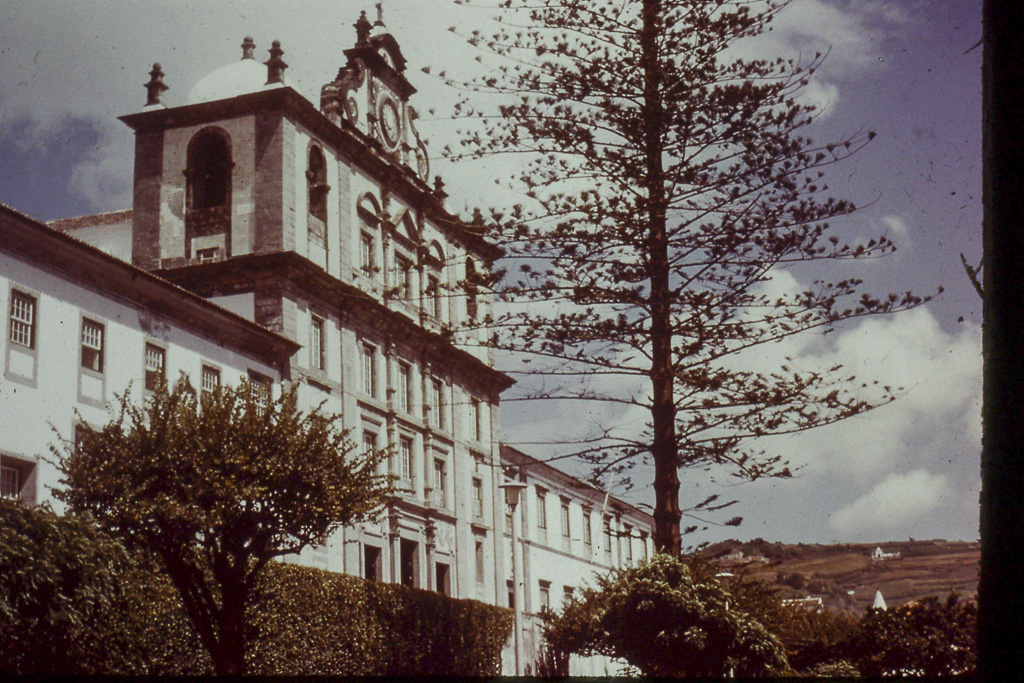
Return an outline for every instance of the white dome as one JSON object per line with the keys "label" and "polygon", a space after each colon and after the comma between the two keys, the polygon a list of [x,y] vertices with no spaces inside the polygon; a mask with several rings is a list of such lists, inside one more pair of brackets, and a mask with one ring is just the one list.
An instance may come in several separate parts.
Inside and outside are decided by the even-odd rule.
{"label": "white dome", "polygon": [[226,65],[215,70],[200,80],[191,90],[186,99],[186,104],[193,104],[230,98],[253,92],[262,91],[265,87],[268,75],[267,67],[251,58],[244,58],[239,61]]}

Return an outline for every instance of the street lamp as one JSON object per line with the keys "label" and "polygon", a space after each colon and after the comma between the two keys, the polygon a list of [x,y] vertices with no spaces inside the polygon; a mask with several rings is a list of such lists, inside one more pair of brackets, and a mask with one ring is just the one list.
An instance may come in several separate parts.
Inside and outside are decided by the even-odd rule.
{"label": "street lamp", "polygon": [[514,626],[515,676],[524,676],[524,657],[522,649],[522,616],[523,592],[521,584],[522,571],[522,552],[518,542],[520,518],[516,513],[521,493],[528,486],[523,483],[513,481],[498,485],[504,491],[505,501],[511,510],[512,524],[511,535],[512,551],[513,597]]}

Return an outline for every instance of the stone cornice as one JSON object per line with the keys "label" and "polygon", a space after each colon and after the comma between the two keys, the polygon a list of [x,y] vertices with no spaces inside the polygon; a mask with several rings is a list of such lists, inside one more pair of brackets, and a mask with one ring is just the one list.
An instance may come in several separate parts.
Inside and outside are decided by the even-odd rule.
{"label": "stone cornice", "polygon": [[454,345],[445,335],[426,330],[416,321],[388,307],[362,290],[334,277],[307,259],[294,252],[273,252],[236,256],[223,261],[161,269],[156,271],[161,277],[201,295],[213,296],[221,292],[213,290],[218,285],[233,288],[249,288],[261,281],[271,280],[286,283],[301,290],[309,297],[334,303],[342,313],[394,336],[407,340],[413,345],[423,349],[434,362],[462,375],[469,381],[497,394],[513,385],[515,380]]}

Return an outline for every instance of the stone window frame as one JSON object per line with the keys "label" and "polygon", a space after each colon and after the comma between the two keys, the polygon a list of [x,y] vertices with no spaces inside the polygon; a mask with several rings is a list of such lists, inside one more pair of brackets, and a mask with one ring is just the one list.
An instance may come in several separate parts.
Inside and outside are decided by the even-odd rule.
{"label": "stone window frame", "polygon": [[[107,330],[108,324],[106,320],[102,320],[95,316],[82,313],[80,317],[79,334],[79,347],[80,351],[77,378],[77,401],[100,408],[106,408],[107,352],[109,348]],[[94,380],[100,382],[99,395],[98,399],[88,395],[83,390],[83,382]],[[87,338],[91,327],[92,331],[99,330],[98,347],[95,337]]]}
{"label": "stone window frame", "polygon": [[[318,142],[311,141],[308,146],[307,155],[307,169],[305,173],[307,184],[307,213],[322,223],[323,234],[318,235],[326,243],[327,218],[329,202],[329,195],[331,188],[327,181],[327,159],[322,146]],[[310,233],[316,233],[312,228],[310,223]],[[313,167],[318,165],[318,169]]]}
{"label": "stone window frame", "polygon": [[[222,367],[206,362],[201,363],[200,378],[200,390],[202,394],[212,393],[216,388],[222,386]],[[207,378],[215,378],[216,382],[208,386]]]}
{"label": "stone window frame", "polygon": [[311,311],[309,315],[310,317],[310,341],[309,360],[311,369],[321,372],[327,372],[327,333],[328,329],[326,317]]}
{"label": "stone window frame", "polygon": [[[143,361],[142,366],[144,371],[143,375],[144,379],[143,383],[145,391],[150,392],[155,391],[159,386],[161,380],[166,384],[168,374],[167,369],[168,363],[167,344],[150,338],[146,338],[143,347]],[[159,370],[155,365],[151,366],[150,359],[161,358]]]}
{"label": "stone window frame", "polygon": [[[10,380],[31,387],[36,387],[39,369],[40,324],[43,307],[41,292],[32,288],[10,282],[8,286],[6,309],[7,330],[6,328],[5,377]],[[32,301],[31,346],[27,346],[14,339],[16,322],[14,312],[14,302],[19,298]],[[31,358],[31,371],[29,376],[16,372],[12,365],[12,354],[23,354]]]}
{"label": "stone window frame", "polygon": [[357,274],[367,278],[378,279],[380,272],[380,265],[383,261],[383,254],[381,250],[381,213],[380,204],[371,192],[366,192],[357,200],[356,211],[360,226],[357,232],[358,241],[356,247],[359,260],[354,269]]}
{"label": "stone window frame", "polygon": [[5,498],[21,501],[29,505],[35,505],[37,498],[37,485],[38,463],[31,459],[15,455],[7,451],[0,451],[0,479],[6,480],[1,483],[7,490],[0,489],[0,495]]}
{"label": "stone window frame", "polygon": [[378,397],[380,387],[379,376],[379,362],[377,356],[379,350],[377,345],[365,340],[360,344],[360,361],[361,387],[362,393],[368,397],[375,399]]}

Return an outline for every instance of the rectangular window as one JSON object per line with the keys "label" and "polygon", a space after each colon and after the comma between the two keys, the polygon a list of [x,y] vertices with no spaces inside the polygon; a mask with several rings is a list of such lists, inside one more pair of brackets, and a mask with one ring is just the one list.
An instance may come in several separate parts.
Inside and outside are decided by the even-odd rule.
{"label": "rectangular window", "polygon": [[361,269],[367,276],[373,273],[375,264],[374,253],[374,239],[372,235],[365,232],[361,233],[360,248],[360,257]]}
{"label": "rectangular window", "polygon": [[439,507],[446,507],[447,498],[446,493],[446,464],[444,460],[440,459],[434,459],[433,495],[434,503]]}
{"label": "rectangular window", "polygon": [[439,278],[430,274],[427,279],[427,296],[429,301],[428,305],[429,307],[428,312],[435,318],[441,320],[442,306]]}
{"label": "rectangular window", "polygon": [[477,478],[473,478],[472,482],[473,502],[473,515],[476,517],[484,517],[484,498],[483,483],[481,479]]}
{"label": "rectangular window", "polygon": [[476,583],[483,585],[485,579],[485,567],[484,546],[484,542],[479,539],[475,541],[475,573]]}
{"label": "rectangular window", "polygon": [[218,252],[218,248],[215,247],[211,248],[199,249],[196,253],[199,263],[211,262],[217,259]]}
{"label": "rectangular window", "polygon": [[413,463],[413,444],[412,440],[406,437],[400,437],[400,443],[399,453],[400,459],[400,475],[405,479],[412,479],[414,470]]}
{"label": "rectangular window", "polygon": [[20,497],[21,487],[21,480],[20,471],[16,468],[4,465],[0,467],[0,496],[7,498],[12,498],[16,499]]}
{"label": "rectangular window", "polygon": [[571,536],[570,518],[570,505],[568,501],[563,499],[561,502],[561,532],[563,537],[568,538]]}
{"label": "rectangular window", "polygon": [[592,537],[591,518],[592,510],[589,508],[583,508],[583,542],[588,548],[592,547]]}
{"label": "rectangular window", "polygon": [[398,362],[398,385],[397,389],[398,401],[398,406],[400,410],[406,413],[411,412],[412,403],[411,390],[411,366],[403,362]]}
{"label": "rectangular window", "polygon": [[483,414],[481,402],[477,399],[473,398],[471,401],[471,413],[470,417],[472,424],[472,435],[474,439],[478,441],[482,440],[483,429],[482,426]]}
{"label": "rectangular window", "polygon": [[441,381],[437,379],[432,379],[430,383],[430,391],[429,395],[430,401],[430,422],[433,427],[439,429],[444,429],[446,422],[444,416],[443,385]]}
{"label": "rectangular window", "polygon": [[250,370],[248,375],[253,394],[253,400],[260,414],[270,405],[271,399],[271,380],[270,378]]}
{"label": "rectangular window", "polygon": [[377,450],[377,436],[374,432],[363,431],[363,455],[369,455]]}
{"label": "rectangular window", "polygon": [[408,301],[412,300],[412,279],[413,265],[411,261],[404,257],[396,255],[396,272],[397,277],[396,286],[398,290],[398,297],[404,301]]}
{"label": "rectangular window", "polygon": [[647,541],[647,533],[640,533],[640,548],[641,560],[645,562],[648,558]]}
{"label": "rectangular window", "polygon": [[537,504],[537,525],[539,529],[547,529],[546,500],[546,490],[538,487],[536,492]]}
{"label": "rectangular window", "polygon": [[414,541],[406,539],[401,539],[400,544],[400,583],[405,586],[410,587],[418,587],[419,583],[418,559],[418,544]]}
{"label": "rectangular window", "polygon": [[201,376],[201,388],[204,393],[212,393],[220,386],[221,378],[221,374],[219,369],[208,365],[203,365]]}
{"label": "rectangular window", "polygon": [[511,534],[513,525],[513,511],[511,506],[506,502],[504,505],[504,531]]}
{"label": "rectangular window", "polygon": [[375,361],[375,349],[372,345],[364,344],[362,348],[362,361],[363,389],[364,393],[372,397],[376,397],[376,389],[377,385]]}
{"label": "rectangular window", "polygon": [[574,587],[570,586],[563,586],[563,599],[565,603],[570,602],[573,597],[574,593]]}
{"label": "rectangular window", "polygon": [[313,315],[311,318],[310,361],[313,368],[324,371],[326,363],[326,356],[324,346],[325,320],[319,316]]}
{"label": "rectangular window", "polygon": [[550,610],[550,581],[543,581],[539,581],[539,602],[541,611]]}
{"label": "rectangular window", "polygon": [[146,342],[145,347],[145,388],[148,390],[156,390],[159,385],[165,381],[166,373],[166,353],[165,349],[154,344]]}
{"label": "rectangular window", "polygon": [[632,527],[628,524],[624,526],[625,557],[628,562],[633,562],[632,534]]}
{"label": "rectangular window", "polygon": [[450,583],[450,569],[449,564],[437,562],[435,565],[435,590],[440,593],[446,596],[451,596]]}
{"label": "rectangular window", "polygon": [[15,290],[11,294],[10,319],[10,331],[9,336],[10,342],[31,349],[35,349],[36,339],[36,298]]}
{"label": "rectangular window", "polygon": [[372,581],[380,581],[382,577],[381,549],[370,545],[364,545],[364,569],[363,578]]}
{"label": "rectangular window", "polygon": [[604,549],[607,559],[611,559],[612,550],[611,517],[605,517],[604,522],[603,533]]}
{"label": "rectangular window", "polygon": [[81,335],[81,367],[100,373],[104,371],[104,325],[88,319],[83,319]]}

